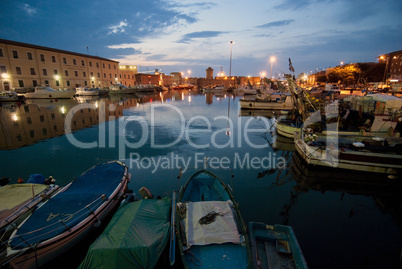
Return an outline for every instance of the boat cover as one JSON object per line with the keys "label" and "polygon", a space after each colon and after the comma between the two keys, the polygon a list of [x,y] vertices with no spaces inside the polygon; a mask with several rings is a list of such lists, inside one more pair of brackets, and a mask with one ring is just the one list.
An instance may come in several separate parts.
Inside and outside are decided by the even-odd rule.
{"label": "boat cover", "polygon": [[11,185],[7,185],[0,188],[0,220],[1,220],[7,217],[23,205],[31,200],[33,196],[38,194],[50,186],[42,184],[13,184]]}
{"label": "boat cover", "polygon": [[17,232],[13,237],[9,244],[12,249],[21,249],[31,245],[31,246],[54,237],[75,226],[85,219],[104,203],[118,187],[122,180],[125,172],[126,166],[118,162],[109,162],[93,167],[77,178],[66,188],[50,199],[44,204],[32,213],[30,217],[19,227]]}
{"label": "boat cover", "polygon": [[170,227],[170,210],[171,204],[169,200],[164,200],[144,199],[139,201],[122,205],[113,217],[109,224],[99,238],[91,245],[85,258],[79,268],[154,268],[169,239]]}
{"label": "boat cover", "polygon": [[[230,201],[209,201],[201,202],[185,203],[186,207],[186,216],[184,220],[185,231],[187,242],[187,246],[190,247],[193,245],[199,245],[218,244],[229,243],[240,244],[240,236],[238,232],[236,223],[232,208],[232,202]],[[200,219],[206,220],[207,224],[200,224]],[[216,216],[212,217],[206,216],[211,213]]]}
{"label": "boat cover", "polygon": [[41,174],[31,174],[27,181],[27,183],[33,183],[44,184],[45,180],[45,177]]}

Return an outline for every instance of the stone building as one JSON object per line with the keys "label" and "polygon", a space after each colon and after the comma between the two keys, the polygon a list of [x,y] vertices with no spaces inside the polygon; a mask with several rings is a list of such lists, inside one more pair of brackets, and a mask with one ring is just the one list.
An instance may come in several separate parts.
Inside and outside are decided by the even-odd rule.
{"label": "stone building", "polygon": [[55,89],[73,89],[78,86],[97,87],[107,87],[115,82],[118,78],[118,62],[110,59],[51,48],[18,42],[0,39],[0,90],[8,90],[12,89],[21,90],[34,87],[38,85],[48,85]]}

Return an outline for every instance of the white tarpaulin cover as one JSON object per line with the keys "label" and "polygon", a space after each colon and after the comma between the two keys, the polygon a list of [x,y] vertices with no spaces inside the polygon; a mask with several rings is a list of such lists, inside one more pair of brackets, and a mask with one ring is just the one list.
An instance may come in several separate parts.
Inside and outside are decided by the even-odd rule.
{"label": "white tarpaulin cover", "polygon": [[[189,248],[192,245],[205,245],[212,244],[233,243],[238,244],[240,243],[240,239],[234,215],[232,209],[232,201],[204,201],[202,202],[198,202],[186,203],[186,216],[184,220],[185,231],[187,238],[187,244]],[[200,219],[204,217],[211,212],[215,212],[215,218],[211,223],[205,224],[199,224]]]}

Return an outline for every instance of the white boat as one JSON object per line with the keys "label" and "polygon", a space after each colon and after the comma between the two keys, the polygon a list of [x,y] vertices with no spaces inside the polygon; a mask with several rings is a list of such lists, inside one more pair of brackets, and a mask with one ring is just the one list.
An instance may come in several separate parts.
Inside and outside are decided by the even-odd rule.
{"label": "white boat", "polygon": [[254,88],[250,85],[246,85],[248,86],[241,86],[234,90],[234,93],[237,94],[251,95],[255,95],[259,92],[256,91],[258,90]]}
{"label": "white boat", "polygon": [[73,97],[77,91],[73,90],[55,90],[48,86],[36,86],[34,90],[34,92],[29,92],[22,94],[25,98],[38,99],[69,99]]}
{"label": "white boat", "polygon": [[402,138],[386,138],[358,136],[337,137],[329,136],[317,136],[312,140],[301,132],[294,137],[296,151],[308,165],[337,168],[358,171],[387,174],[393,176],[400,176],[402,172]]}
{"label": "white boat", "polygon": [[294,121],[283,119],[281,119],[276,122],[276,128],[278,135],[289,138],[294,138],[294,133],[296,132],[300,132],[301,126],[302,126],[302,122],[295,123]]}
{"label": "white boat", "polygon": [[91,88],[83,87],[77,87],[76,90],[76,94],[74,95],[81,96],[97,96],[99,95],[99,91],[96,90]]}
{"label": "white boat", "polygon": [[18,101],[18,94],[16,92],[12,91],[0,91],[0,102],[11,102]]}
{"label": "white boat", "polygon": [[287,93],[274,93],[270,95],[270,98],[262,99],[241,99],[239,100],[240,106],[241,108],[246,109],[270,109],[289,110],[293,108],[294,108],[294,104],[293,99],[291,95]]}

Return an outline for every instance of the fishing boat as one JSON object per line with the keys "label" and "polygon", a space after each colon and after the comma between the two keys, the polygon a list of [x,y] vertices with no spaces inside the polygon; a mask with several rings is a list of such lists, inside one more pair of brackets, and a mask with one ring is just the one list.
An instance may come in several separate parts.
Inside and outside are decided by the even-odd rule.
{"label": "fishing boat", "polygon": [[33,92],[29,92],[21,94],[18,94],[24,96],[25,98],[38,99],[69,99],[73,97],[77,91],[73,90],[55,90],[48,86],[36,86]]}
{"label": "fishing boat", "polygon": [[252,268],[248,236],[245,224],[241,216],[238,206],[234,200],[232,193],[229,187],[224,184],[223,181],[207,170],[203,169],[194,174],[181,189],[176,207],[176,228],[177,240],[182,261],[185,268]]}
{"label": "fishing boat", "polygon": [[227,90],[226,87],[222,85],[215,85],[213,86],[209,86],[202,88],[202,92],[207,93],[221,93],[225,92],[226,94]]}
{"label": "fishing boat", "polygon": [[77,87],[76,90],[76,95],[79,96],[97,96],[99,95],[99,91],[97,91],[97,90],[93,88],[81,87]]}
{"label": "fishing boat", "polygon": [[117,161],[112,161],[107,163],[96,165],[85,172],[36,209],[13,233],[8,241],[7,254],[7,258],[11,266],[17,268],[36,268],[41,266],[60,255],[78,243],[91,231],[100,225],[100,223],[120,202],[123,197],[130,176],[126,165]]}
{"label": "fishing boat", "polygon": [[80,269],[89,268],[155,268],[158,264],[159,258],[166,247],[170,236],[170,219],[171,203],[169,199],[143,199],[136,201],[125,203],[121,205],[103,232],[90,247],[85,258],[79,267]]}
{"label": "fishing boat", "polygon": [[122,84],[112,84],[114,85],[110,85],[108,94],[110,95],[123,94],[134,94],[136,93],[136,89],[134,88],[128,87]]}
{"label": "fishing boat", "polygon": [[295,135],[295,147],[297,152],[308,165],[338,168],[359,171],[387,174],[391,176],[400,176],[402,172],[402,138],[389,138],[358,136],[328,136],[324,135],[316,136],[309,134],[305,134],[303,131]]}
{"label": "fishing boat", "polygon": [[240,106],[240,108],[245,109],[260,109],[289,110],[293,108],[294,108],[294,103],[292,97],[292,95],[288,93],[274,93],[270,95],[270,98],[262,99],[257,98],[253,99],[241,99],[239,100]]}
{"label": "fishing boat", "polygon": [[250,241],[254,268],[258,269],[262,268],[267,269],[286,268],[293,269],[307,269],[308,267],[300,246],[294,233],[292,227],[285,225],[267,225],[263,223],[255,222],[250,222],[248,226],[249,230]]}

